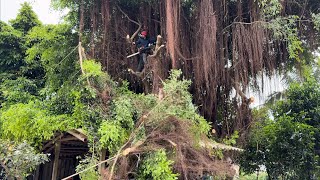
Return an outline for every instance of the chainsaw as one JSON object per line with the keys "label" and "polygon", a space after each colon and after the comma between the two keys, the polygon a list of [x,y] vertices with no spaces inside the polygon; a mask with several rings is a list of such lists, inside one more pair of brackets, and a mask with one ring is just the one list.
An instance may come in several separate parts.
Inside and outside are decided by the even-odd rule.
{"label": "chainsaw", "polygon": [[151,43],[148,47],[144,48],[138,52],[135,53],[128,56],[126,57],[129,58],[133,57],[139,54],[144,51],[150,50],[154,48],[154,45],[152,44]]}

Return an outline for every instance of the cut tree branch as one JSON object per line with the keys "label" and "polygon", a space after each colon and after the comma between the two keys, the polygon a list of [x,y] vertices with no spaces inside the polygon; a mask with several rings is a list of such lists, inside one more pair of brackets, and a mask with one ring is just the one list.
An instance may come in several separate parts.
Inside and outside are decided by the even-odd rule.
{"label": "cut tree branch", "polygon": [[[85,72],[83,66],[83,58],[86,60],[87,59],[85,54],[84,49],[81,44],[81,42],[79,42],[78,49],[79,57],[80,67],[83,75],[85,75]],[[88,76],[87,78],[87,82],[89,86],[91,86]]]}
{"label": "cut tree branch", "polygon": [[155,50],[152,55],[148,56],[152,58],[159,56],[157,55],[159,55],[159,51],[163,48],[165,47],[162,43],[162,36],[160,35],[158,35],[157,38]]}
{"label": "cut tree branch", "polygon": [[128,43],[132,43],[134,38],[135,38],[135,35],[136,37],[142,27],[142,25],[139,20],[138,22],[131,19],[118,5],[116,5],[120,12],[131,22],[139,26],[138,28],[132,36],[130,37],[129,33],[126,37]]}

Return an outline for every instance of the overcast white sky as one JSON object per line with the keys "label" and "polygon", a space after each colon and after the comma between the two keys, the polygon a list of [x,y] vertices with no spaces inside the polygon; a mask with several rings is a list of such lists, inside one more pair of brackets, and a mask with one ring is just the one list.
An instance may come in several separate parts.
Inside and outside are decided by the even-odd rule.
{"label": "overcast white sky", "polygon": [[49,24],[56,24],[60,21],[61,13],[61,12],[54,11],[50,6],[50,0],[0,0],[1,9],[0,10],[0,20],[7,22],[9,21],[7,20],[13,19],[15,18],[20,8],[20,4],[24,2],[29,2],[32,6],[34,11],[35,11],[39,18],[42,23]]}

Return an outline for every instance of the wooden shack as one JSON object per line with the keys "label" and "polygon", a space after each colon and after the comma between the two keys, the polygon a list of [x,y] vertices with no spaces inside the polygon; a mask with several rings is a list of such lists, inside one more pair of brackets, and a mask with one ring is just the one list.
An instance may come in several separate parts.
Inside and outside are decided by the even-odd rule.
{"label": "wooden shack", "polygon": [[[80,129],[76,129],[65,132],[56,133],[52,139],[43,143],[42,152],[49,154],[50,161],[37,167],[36,171],[32,175],[28,177],[28,180],[57,180],[66,177],[75,173],[75,169],[79,162],[78,156],[83,156],[88,153],[89,150],[87,142],[87,137],[84,132]],[[75,177],[72,179],[79,179],[79,177]]]}

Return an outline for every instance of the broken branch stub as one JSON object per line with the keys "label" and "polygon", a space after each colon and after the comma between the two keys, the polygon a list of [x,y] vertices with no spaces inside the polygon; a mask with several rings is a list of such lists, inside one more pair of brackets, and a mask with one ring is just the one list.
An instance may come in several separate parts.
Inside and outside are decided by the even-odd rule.
{"label": "broken branch stub", "polygon": [[135,37],[136,37],[140,30],[142,26],[139,22],[139,27],[138,28],[131,37],[130,37],[129,33],[126,37],[126,39],[128,43],[132,44]]}
{"label": "broken branch stub", "polygon": [[161,49],[165,47],[162,43],[162,36],[160,35],[157,36],[156,46],[154,51],[152,55],[151,55],[148,57],[154,58],[158,56]]}

